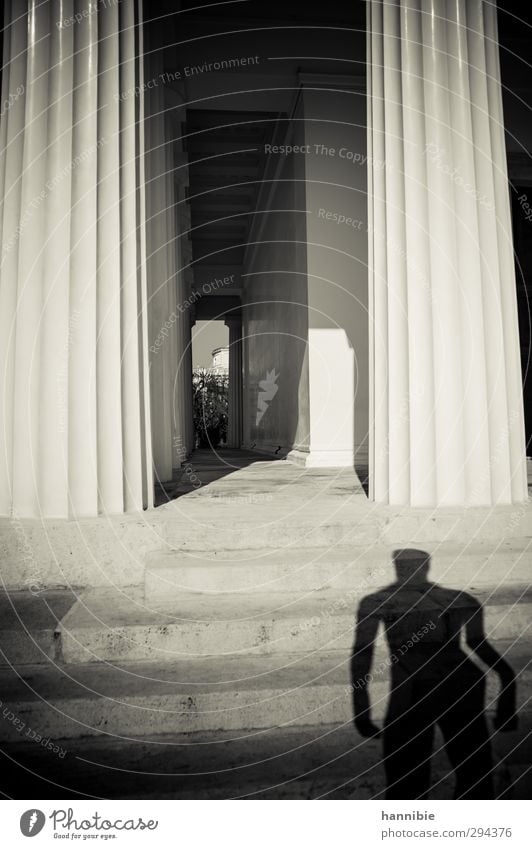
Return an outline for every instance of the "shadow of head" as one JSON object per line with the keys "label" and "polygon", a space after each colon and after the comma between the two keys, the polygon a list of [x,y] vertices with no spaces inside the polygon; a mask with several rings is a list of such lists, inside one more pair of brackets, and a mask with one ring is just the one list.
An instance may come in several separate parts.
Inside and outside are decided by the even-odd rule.
{"label": "shadow of head", "polygon": [[393,552],[393,560],[398,582],[402,584],[409,584],[426,582],[430,566],[430,554],[426,551],[415,549],[398,549]]}

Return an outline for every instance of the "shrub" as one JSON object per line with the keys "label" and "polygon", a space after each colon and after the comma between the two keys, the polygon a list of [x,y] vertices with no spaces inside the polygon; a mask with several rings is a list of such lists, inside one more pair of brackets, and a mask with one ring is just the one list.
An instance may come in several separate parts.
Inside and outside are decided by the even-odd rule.
{"label": "shrub", "polygon": [[208,369],[195,369],[193,373],[193,405],[195,446],[202,448],[210,447],[215,448],[222,442],[226,442],[227,438],[228,403],[228,375],[217,374]]}

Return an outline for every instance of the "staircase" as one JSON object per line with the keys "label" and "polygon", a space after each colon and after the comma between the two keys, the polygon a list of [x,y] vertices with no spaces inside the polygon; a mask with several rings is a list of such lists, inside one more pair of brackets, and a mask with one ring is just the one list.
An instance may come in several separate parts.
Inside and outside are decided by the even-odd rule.
{"label": "staircase", "polygon": [[[489,511],[396,511],[377,509],[366,500],[352,471],[303,470],[286,463],[261,462],[244,467],[158,509],[168,513],[160,551],[148,555],[143,584],[130,587],[89,589],[31,597],[16,593],[4,601],[12,613],[3,619],[2,708],[45,738],[63,741],[68,750],[109,759],[112,753],[129,768],[144,751],[138,770],[161,749],[181,779],[169,795],[286,797],[333,794],[331,798],[366,798],[383,792],[378,744],[361,740],[351,725],[351,689],[348,669],[357,606],[364,595],[393,580],[392,548],[408,543],[431,553],[430,579],[445,586],[468,590],[483,603],[487,636],[519,673],[519,700],[523,718],[519,733],[496,737],[498,759],[505,758],[497,777],[503,793],[524,794],[525,740],[530,723],[527,700],[530,684],[528,630],[532,612],[530,586],[530,512],[506,508]],[[374,659],[375,676],[370,686],[376,721],[383,718],[388,692],[387,652],[380,638]],[[3,717],[2,738],[15,749],[24,745],[16,720]],[[435,773],[441,777],[437,799],[452,793],[445,756],[435,757]],[[228,790],[212,779],[199,779],[197,772],[218,773],[231,763]],[[492,714],[498,684],[490,673],[486,709]],[[20,755],[32,762],[44,754],[34,746]],[[278,765],[261,770],[251,766],[271,757]],[[135,784],[128,795],[147,791]],[[103,792],[112,796],[114,787],[107,783]],[[158,784],[157,798],[168,791]],[[293,743],[299,754],[288,757]]]}

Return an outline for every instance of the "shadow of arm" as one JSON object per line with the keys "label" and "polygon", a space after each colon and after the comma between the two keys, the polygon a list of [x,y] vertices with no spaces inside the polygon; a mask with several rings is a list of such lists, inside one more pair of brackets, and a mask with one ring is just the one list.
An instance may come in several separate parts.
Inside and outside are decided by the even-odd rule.
{"label": "shadow of arm", "polygon": [[510,665],[489,642],[485,633],[483,609],[481,605],[477,604],[472,615],[468,617],[466,624],[466,644],[476,656],[499,676],[501,684],[501,689],[498,700],[496,716],[494,722],[496,729],[509,731],[517,729],[516,702],[516,683],[514,671]]}
{"label": "shadow of arm", "polygon": [[379,729],[371,722],[371,708],[368,691],[368,685],[371,679],[371,668],[375,641],[379,625],[379,617],[370,596],[361,601],[358,611],[354,645],[351,660],[351,686],[353,697],[353,705],[354,723],[357,729],[363,736],[372,737],[379,734]]}

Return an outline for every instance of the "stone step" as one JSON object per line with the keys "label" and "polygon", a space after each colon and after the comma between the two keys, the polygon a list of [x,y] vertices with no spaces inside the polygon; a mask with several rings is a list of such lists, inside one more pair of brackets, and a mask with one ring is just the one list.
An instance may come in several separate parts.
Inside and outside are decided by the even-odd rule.
{"label": "stone step", "polygon": [[[218,732],[160,735],[150,744],[111,739],[106,736],[60,741],[60,755],[31,742],[3,745],[4,752],[11,760],[9,772],[0,788],[13,799],[54,799],[54,782],[69,789],[69,798],[83,798],[89,789],[100,798],[153,799],[372,799],[381,798],[385,788],[380,741],[362,739],[350,723],[336,725],[277,728],[249,732],[225,741]],[[496,794],[516,799],[529,799],[532,786],[525,778],[532,756],[532,715],[522,719],[519,730],[506,734],[497,734],[492,738]],[[441,736],[436,732],[432,762],[432,799],[452,799],[454,783],[442,745]]]}
{"label": "stone step", "polygon": [[[263,799],[359,798],[366,799],[377,797],[385,789],[379,742],[361,739],[351,724],[336,726],[311,726],[280,728],[245,733],[232,740],[225,740],[216,732],[205,732],[194,735],[173,734],[159,736],[150,744],[94,737],[60,741],[60,757],[30,743],[4,744],[3,749],[10,760],[9,785],[4,788],[11,798],[50,799],[50,785],[39,776],[45,776],[69,789],[69,798],[83,797],[88,787],[101,798],[214,799],[258,798]],[[452,781],[447,778],[447,764],[441,753],[434,756],[433,775],[439,798],[452,798]],[[119,769],[120,781],[115,780]]]}
{"label": "stone step", "polygon": [[22,591],[4,592],[0,594],[0,665],[9,664],[13,665],[43,662],[56,656],[58,647],[57,630],[61,620],[72,606],[77,597],[73,590],[51,590],[43,591],[36,586],[33,591]]}
{"label": "stone step", "polygon": [[[345,653],[329,652],[307,656],[291,655],[278,656],[276,666],[263,658],[215,658],[159,664],[141,663],[119,666],[103,663],[26,667],[22,678],[9,669],[0,671],[0,691],[10,695],[2,701],[0,715],[1,741],[13,743],[38,732],[42,740],[72,739],[102,734],[148,743],[161,734],[193,734],[220,730],[224,739],[232,739],[246,730],[351,723],[351,689],[349,675],[349,656]],[[518,676],[518,709],[526,712],[532,673],[528,670],[530,651],[523,655],[523,645],[517,650],[513,644],[498,642],[497,647],[508,659]],[[382,721],[388,696],[390,669],[376,659],[375,674],[369,685],[375,720]],[[489,672],[486,705],[487,714],[493,713],[499,686],[497,677]]]}
{"label": "stone step", "polygon": [[[290,547],[279,551],[250,549],[230,550],[215,549],[211,552],[191,551],[158,551],[147,556],[145,578],[146,604],[153,608],[172,609],[184,592],[240,593],[281,591],[298,592],[317,589],[372,588],[393,580],[392,548],[372,544],[368,546],[342,546],[311,548]],[[430,579],[451,585],[470,588],[505,583],[529,584],[531,579],[532,540],[526,538],[487,544],[473,541],[465,544],[450,542],[428,545],[422,548],[431,554]]]}
{"label": "stone step", "polygon": [[332,470],[326,470],[322,481],[313,482],[306,469],[299,488],[296,484],[271,486],[271,491],[262,492],[254,479],[241,479],[249,490],[239,487],[238,473],[231,475],[226,492],[216,490],[222,483],[214,484],[159,507],[157,513],[162,526],[162,535],[169,549],[201,551],[248,549],[272,550],[349,545],[383,546],[420,545],[429,542],[443,542],[500,541],[513,538],[532,538],[532,507],[529,503],[486,508],[405,508],[376,504],[368,500],[355,489],[349,476],[335,478]]}
{"label": "stone step", "polygon": [[[204,656],[257,655],[351,649],[356,610],[363,592],[344,594],[330,592],[315,592],[302,595],[281,593],[261,594],[218,595],[197,593],[182,593],[172,613],[150,610],[137,588],[127,593],[103,588],[84,592],[64,618],[59,628],[62,657],[66,663],[86,663],[98,661],[183,660]],[[532,619],[532,605],[527,587],[503,587],[476,592],[476,597],[484,604],[486,633],[493,639],[522,638]]]}

